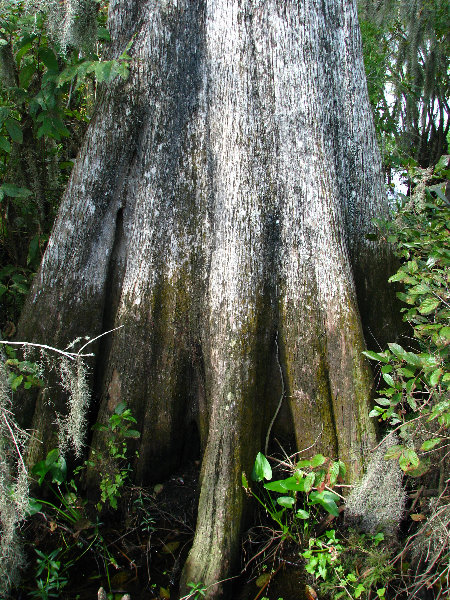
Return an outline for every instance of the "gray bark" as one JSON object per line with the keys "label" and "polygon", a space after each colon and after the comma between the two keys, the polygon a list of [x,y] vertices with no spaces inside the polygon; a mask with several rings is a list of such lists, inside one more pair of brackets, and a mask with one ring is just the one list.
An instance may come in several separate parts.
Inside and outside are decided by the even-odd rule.
{"label": "gray bark", "polygon": [[[192,422],[199,428],[203,456],[197,532],[184,572],[183,581],[204,581],[212,599],[223,592],[219,581],[234,573],[245,500],[240,484],[242,470],[249,472],[257,451],[263,448],[266,431],[277,404],[280,385],[277,368],[272,370],[278,341],[291,428],[300,449],[318,440],[312,452],[323,451],[348,463],[352,479],[357,477],[375,434],[368,417],[372,378],[361,352],[365,347],[361,318],[381,335],[389,316],[380,309],[388,259],[374,243],[366,240],[372,218],[386,214],[380,164],[367,96],[355,6],[349,0],[264,1],[208,0],[111,1],[110,23],[115,47],[120,51],[135,33],[132,74],[126,83],[117,82],[105,91],[76,164],[40,270],[21,321],[21,338],[63,346],[79,335],[94,336],[114,326],[124,325],[99,345],[93,379],[98,419],[105,420],[120,400],[129,403],[142,431],[136,472],[139,483],[161,479],[177,466]],[[24,416],[34,413],[34,425],[51,447],[51,422],[44,396],[35,405],[24,408]],[[64,397],[53,397],[57,409],[63,410]]]}

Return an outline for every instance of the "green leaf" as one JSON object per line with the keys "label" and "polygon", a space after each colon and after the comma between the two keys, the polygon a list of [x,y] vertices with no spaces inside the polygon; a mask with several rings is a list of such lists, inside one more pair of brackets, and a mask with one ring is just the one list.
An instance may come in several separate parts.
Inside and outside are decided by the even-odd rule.
{"label": "green leaf", "polygon": [[298,518],[305,520],[309,519],[310,513],[302,509],[298,509],[300,510],[297,510],[296,515]]}
{"label": "green leaf", "polygon": [[444,372],[442,368],[440,368],[432,372],[430,379],[430,384],[434,387],[438,385],[440,378],[443,374]]}
{"label": "green leaf", "polygon": [[289,496],[284,496],[277,499],[277,503],[281,506],[288,508],[292,507],[293,506],[295,502],[294,498],[293,498]]}
{"label": "green leaf", "polygon": [[0,188],[5,194],[11,197],[18,197],[25,198],[32,194],[32,192],[26,188],[22,188],[12,184],[8,184],[4,183]]}
{"label": "green leaf", "polygon": [[387,407],[390,406],[391,402],[388,398],[380,397],[376,399],[377,404]]}
{"label": "green leaf", "polygon": [[[264,484],[264,488],[270,491],[281,493],[286,493],[287,489],[285,485],[285,480],[277,480],[266,484]],[[252,479],[257,480],[253,477],[252,475]],[[258,480],[256,481],[260,481],[262,480]]]}
{"label": "green leaf", "polygon": [[392,353],[396,355],[399,359],[407,361],[407,351],[405,351],[403,347],[402,348],[399,344],[393,343],[389,343],[388,346]]}
{"label": "green leaf", "polygon": [[111,40],[110,34],[107,28],[103,27],[99,27],[97,31],[98,38],[102,40],[109,41]]}
{"label": "green leaf", "polygon": [[388,282],[396,282],[404,280],[407,275],[403,270],[399,270],[399,271],[388,279]]}
{"label": "green leaf", "polygon": [[384,363],[388,363],[389,362],[389,358],[382,354],[371,351],[363,351],[362,354],[369,358],[373,360],[376,360]]}
{"label": "green leaf", "polygon": [[391,375],[386,373],[383,373],[382,376],[384,380],[389,386],[394,387],[395,387],[395,383]]}
{"label": "green leaf", "polygon": [[447,340],[450,340],[450,327],[448,326],[443,326],[439,331],[439,336]]}
{"label": "green leaf", "polygon": [[426,315],[431,313],[439,306],[440,302],[440,300],[432,297],[427,297],[420,305],[418,309],[421,314]]}
{"label": "green leaf", "polygon": [[11,145],[9,141],[3,136],[0,136],[0,148],[4,151],[8,153],[11,151]]}
{"label": "green leaf", "polygon": [[430,450],[440,443],[443,440],[440,438],[431,438],[433,439],[426,440],[422,445],[420,449],[420,450],[424,451],[428,451]]}
{"label": "green leaf", "polygon": [[130,429],[126,430],[125,430],[123,434],[125,438],[131,438],[136,439],[140,438],[140,432],[136,430]]}
{"label": "green leaf", "polygon": [[315,473],[309,473],[304,479],[303,481],[304,487],[303,491],[308,494],[312,488],[314,484],[315,478]]}
{"label": "green leaf", "polygon": [[59,70],[57,58],[54,52],[50,48],[46,47],[39,47],[39,55],[42,61],[49,71],[54,72],[58,72]]}
{"label": "green leaf", "polygon": [[23,380],[23,375],[20,375],[16,377],[12,380],[11,387],[13,391],[17,391],[18,387],[19,387]]}
{"label": "green leaf", "polygon": [[266,457],[260,452],[257,455],[254,466],[252,476],[253,481],[261,481],[264,479],[271,480],[272,476],[272,470],[270,465]]}
{"label": "green leaf", "polygon": [[34,62],[33,62],[26,65],[20,69],[19,76],[19,83],[22,88],[28,88],[30,82],[33,75],[36,71],[36,66]]}
{"label": "green leaf", "polygon": [[5,125],[6,128],[13,141],[20,144],[23,142],[23,135],[22,130],[18,122],[14,119],[10,118],[6,120]]}
{"label": "green leaf", "polygon": [[249,486],[248,481],[244,472],[242,472],[241,480],[242,482],[242,487],[246,490],[250,489],[249,488]]}
{"label": "green leaf", "polygon": [[361,584],[359,584],[355,589],[353,593],[354,597],[354,598],[358,599],[365,590],[365,587]]}
{"label": "green leaf", "polygon": [[317,454],[311,458],[311,465],[313,468],[317,467],[321,465],[325,462],[326,458],[321,454]]}
{"label": "green leaf", "polygon": [[106,61],[104,62],[99,62],[95,64],[95,76],[99,84],[105,81],[109,81],[111,78],[111,72],[115,61]]}
{"label": "green leaf", "polygon": [[317,504],[321,505],[326,511],[336,517],[340,516],[339,515],[339,511],[336,502],[339,498],[336,494],[326,491],[321,492],[311,492],[309,499],[308,504],[312,505]]}

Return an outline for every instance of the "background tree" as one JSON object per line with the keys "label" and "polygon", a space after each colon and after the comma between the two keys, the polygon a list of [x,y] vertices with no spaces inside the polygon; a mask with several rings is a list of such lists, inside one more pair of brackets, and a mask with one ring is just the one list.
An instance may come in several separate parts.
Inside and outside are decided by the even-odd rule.
{"label": "background tree", "polygon": [[[220,580],[230,575],[237,555],[244,508],[241,471],[249,471],[257,451],[261,449],[284,387],[285,432],[294,432],[297,448],[310,447],[347,462],[351,479],[359,476],[364,457],[374,440],[374,428],[368,417],[372,378],[362,352],[365,346],[363,327],[384,341],[391,314],[384,284],[389,267],[387,255],[367,237],[373,217],[387,214],[379,159],[367,93],[355,4],[328,1],[241,3],[220,0],[149,3],[137,1],[111,4],[109,22],[113,47],[119,54],[133,38],[133,65],[127,82],[117,80],[104,89],[71,177],[47,249],[20,322],[19,337],[64,347],[77,336],[94,336],[113,327],[123,326],[97,344],[96,360],[92,362],[93,418],[105,422],[119,402],[125,401],[138,419],[141,436],[135,477],[142,484],[169,475],[197,444],[203,457],[196,536],[184,570],[184,581],[205,581],[211,598],[221,594]],[[35,402],[16,407],[23,423],[31,424],[44,444],[31,443],[29,461],[55,445],[52,409],[65,412],[64,398],[48,388]]]}
{"label": "background tree", "polygon": [[386,170],[389,176],[391,167],[400,168],[412,162],[422,167],[435,166],[441,155],[448,152],[448,135],[450,124],[448,99],[449,93],[448,62],[450,41],[447,24],[450,18],[448,2],[437,0],[390,0],[375,2],[361,0],[358,5],[359,14],[364,44],[364,55],[369,91]]}

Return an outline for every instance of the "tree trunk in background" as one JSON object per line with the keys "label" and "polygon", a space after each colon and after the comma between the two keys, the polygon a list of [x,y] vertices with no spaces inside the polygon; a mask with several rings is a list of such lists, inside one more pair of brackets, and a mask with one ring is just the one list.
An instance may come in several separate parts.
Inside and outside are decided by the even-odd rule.
{"label": "tree trunk in background", "polygon": [[[352,479],[359,475],[365,453],[374,441],[374,430],[368,417],[372,378],[361,352],[365,346],[362,326],[372,328],[381,342],[390,316],[384,290],[388,261],[375,244],[365,239],[373,217],[386,214],[380,163],[367,96],[355,5],[348,0],[239,2],[235,0],[118,0],[110,3],[110,25],[114,46],[119,52],[135,34],[130,79],[112,84],[104,93],[75,166],[61,209],[20,325],[20,337],[63,347],[77,336],[95,336],[113,327],[124,326],[100,342],[92,365],[94,396],[93,419],[104,421],[120,401],[127,401],[142,430],[135,477],[142,484],[167,477],[180,463],[189,436],[198,431],[202,452],[201,487],[196,535],[184,572],[184,581],[202,581],[208,585],[235,573],[244,502],[240,472],[249,472],[279,401],[279,371],[268,367],[281,361],[286,389],[285,402],[299,449],[318,441],[313,450],[345,460]],[[56,444],[46,394],[22,409],[22,419],[31,419],[47,449]],[[51,396],[56,409],[63,411],[65,399],[60,395]],[[211,598],[222,594],[220,583],[208,591]],[[36,443],[30,450],[32,459],[44,449]]]}

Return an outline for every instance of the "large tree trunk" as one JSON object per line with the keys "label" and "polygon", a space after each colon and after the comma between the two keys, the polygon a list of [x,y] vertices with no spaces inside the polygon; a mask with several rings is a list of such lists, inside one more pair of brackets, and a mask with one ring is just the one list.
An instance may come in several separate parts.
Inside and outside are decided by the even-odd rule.
{"label": "large tree trunk", "polygon": [[[113,84],[104,93],[75,166],[55,227],[20,325],[21,338],[64,346],[77,336],[93,335],[124,325],[98,345],[93,378],[96,417],[104,421],[119,401],[126,401],[137,418],[142,432],[135,477],[142,483],[166,477],[179,464],[189,435],[198,430],[203,455],[197,531],[184,573],[184,581],[202,581],[209,585],[230,575],[238,551],[244,500],[240,484],[242,470],[249,472],[256,453],[261,449],[277,403],[280,384],[268,366],[281,362],[292,427],[299,449],[318,441],[313,449],[344,460],[356,478],[375,435],[368,417],[372,378],[361,352],[364,348],[363,324],[381,336],[389,315],[382,312],[386,257],[366,237],[372,218],[386,213],[381,172],[366,89],[355,5],[350,0],[269,0],[262,2],[227,0],[111,1],[110,25],[115,46],[119,51],[136,33],[130,79]],[[44,393],[35,406],[23,408],[48,447],[55,443]],[[64,411],[64,397],[52,397],[57,409]],[[208,590],[211,597],[221,594],[220,583]],[[30,455],[43,450],[36,444]]]}

